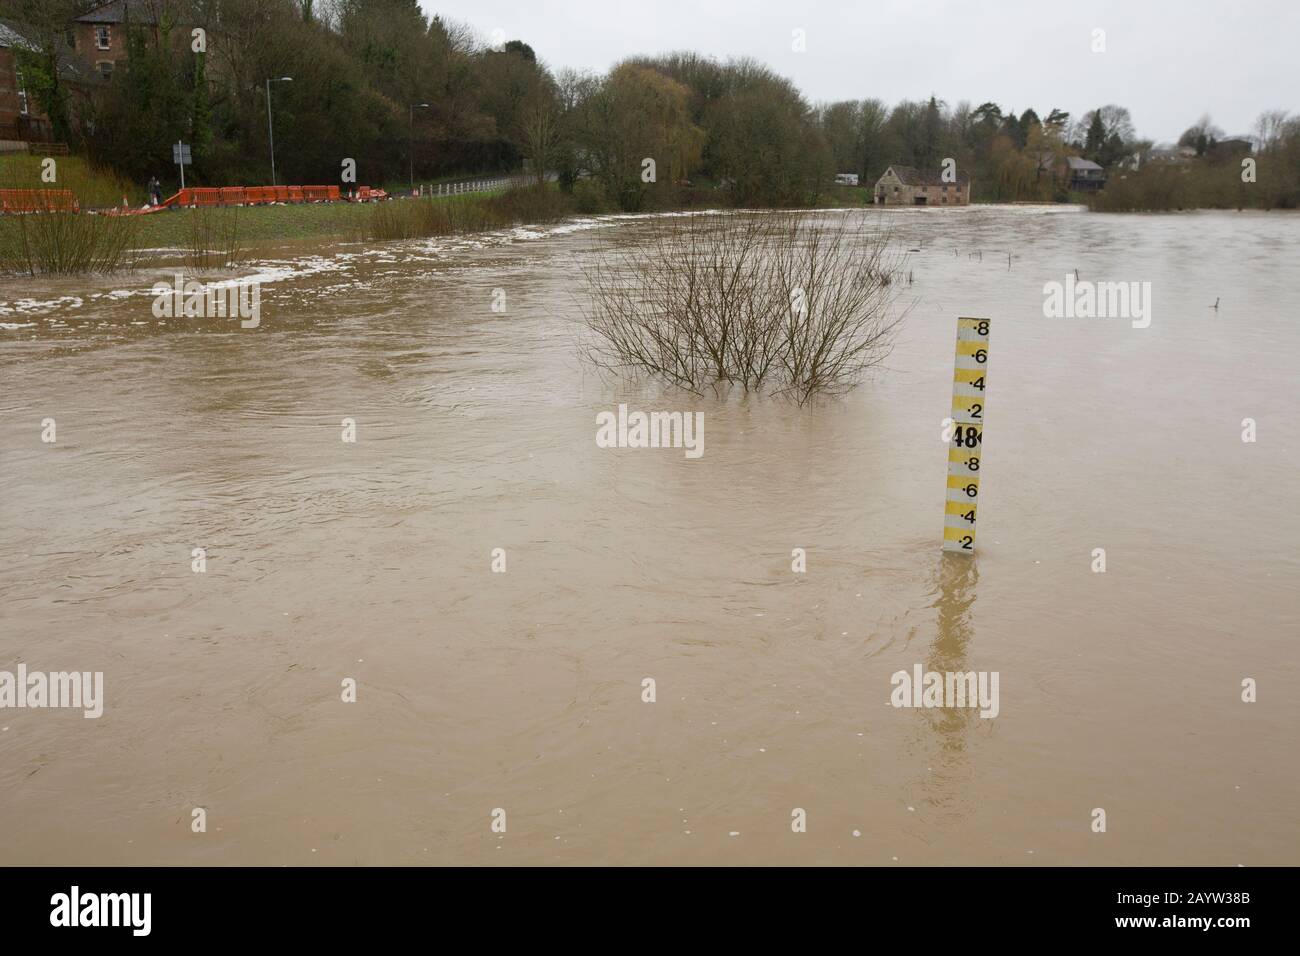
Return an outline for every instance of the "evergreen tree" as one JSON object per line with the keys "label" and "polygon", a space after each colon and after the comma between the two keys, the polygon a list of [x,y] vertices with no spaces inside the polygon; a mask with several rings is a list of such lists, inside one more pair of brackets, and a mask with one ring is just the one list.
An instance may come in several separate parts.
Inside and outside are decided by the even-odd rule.
{"label": "evergreen tree", "polygon": [[1092,118],[1087,130],[1084,149],[1088,158],[1100,162],[1106,139],[1106,133],[1100,110],[1093,111]]}

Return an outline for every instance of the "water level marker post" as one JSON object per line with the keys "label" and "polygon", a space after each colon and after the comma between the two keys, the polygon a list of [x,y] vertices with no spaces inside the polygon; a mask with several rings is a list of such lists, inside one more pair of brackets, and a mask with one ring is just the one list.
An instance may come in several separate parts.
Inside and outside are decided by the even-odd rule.
{"label": "water level marker post", "polygon": [[961,317],[958,320],[951,410],[952,434],[949,444],[943,550],[970,554],[974,552],[985,410],[985,396],[990,324],[990,319]]}

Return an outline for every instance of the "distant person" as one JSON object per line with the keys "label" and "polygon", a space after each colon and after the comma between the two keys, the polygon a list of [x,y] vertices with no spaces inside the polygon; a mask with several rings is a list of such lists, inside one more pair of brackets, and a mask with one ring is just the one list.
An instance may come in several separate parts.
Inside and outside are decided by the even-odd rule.
{"label": "distant person", "polygon": [[150,179],[147,187],[150,204],[154,206],[161,205],[162,198],[161,195],[161,185],[156,176]]}

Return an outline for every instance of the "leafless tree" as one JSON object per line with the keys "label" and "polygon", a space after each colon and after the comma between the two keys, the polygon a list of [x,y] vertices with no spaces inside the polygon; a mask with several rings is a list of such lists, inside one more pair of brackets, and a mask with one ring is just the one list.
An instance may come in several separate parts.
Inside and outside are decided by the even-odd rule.
{"label": "leafless tree", "polygon": [[1256,146],[1262,152],[1270,152],[1277,148],[1285,136],[1289,124],[1293,126],[1295,121],[1289,119],[1289,113],[1284,110],[1269,110],[1260,114],[1255,125],[1255,130],[1257,141]]}
{"label": "leafless tree", "polygon": [[803,211],[755,215],[702,215],[656,220],[648,242],[601,258],[586,270],[588,305],[585,321],[595,336],[589,354],[602,367],[645,372],[694,393],[725,383],[790,395],[802,404],[818,393],[842,393],[857,384],[865,371],[886,358],[907,311],[896,308],[902,259],[885,232],[865,230],[865,217],[823,218]]}
{"label": "leafless tree", "polygon": [[559,112],[549,91],[541,90],[534,94],[523,107],[520,133],[524,152],[530,162],[539,187],[544,186],[547,168],[551,161],[559,139]]}

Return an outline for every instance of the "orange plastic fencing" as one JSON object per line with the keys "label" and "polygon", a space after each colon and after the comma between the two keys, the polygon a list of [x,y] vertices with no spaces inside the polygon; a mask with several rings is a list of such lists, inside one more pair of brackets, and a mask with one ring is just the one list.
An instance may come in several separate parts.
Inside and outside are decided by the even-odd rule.
{"label": "orange plastic fencing", "polygon": [[[186,187],[164,201],[161,205],[171,207],[189,207],[228,206],[263,203],[335,202],[343,199],[338,185],[316,186]],[[80,205],[72,190],[0,189],[0,213],[18,213],[51,211],[62,212],[80,211]],[[355,198],[362,201],[387,198],[387,192],[361,185],[356,191]]]}
{"label": "orange plastic fencing", "polygon": [[217,188],[199,188],[184,188],[161,204],[165,206],[215,206],[221,204],[221,191]]}
{"label": "orange plastic fencing", "polygon": [[[214,188],[188,187],[179,191],[164,202],[163,206],[225,206],[279,202],[283,203],[339,201],[341,197],[339,186],[251,186]],[[371,190],[367,187],[361,187],[359,192],[371,198],[382,198],[387,195],[381,190]]]}
{"label": "orange plastic fencing", "polygon": [[0,212],[70,212],[79,211],[79,204],[71,190],[4,189],[0,189]]}
{"label": "orange plastic fencing", "polygon": [[340,187],[336,185],[329,186],[305,186],[301,187],[305,201],[338,201],[340,198]]}

